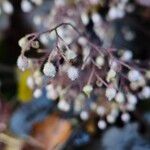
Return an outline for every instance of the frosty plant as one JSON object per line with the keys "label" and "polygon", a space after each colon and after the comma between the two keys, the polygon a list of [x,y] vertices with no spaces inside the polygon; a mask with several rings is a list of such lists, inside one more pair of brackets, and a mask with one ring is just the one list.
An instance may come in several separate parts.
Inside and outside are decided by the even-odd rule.
{"label": "frosty plant", "polygon": [[[100,119],[97,126],[101,129],[105,129],[107,126],[107,122],[111,124],[115,122],[119,115],[120,110],[121,112],[121,120],[126,123],[130,120],[130,112],[135,110],[138,100],[143,99],[148,99],[150,96],[150,88],[147,81],[150,79],[150,72],[147,70],[135,65],[132,61],[133,55],[130,50],[119,50],[112,48],[102,48],[99,42],[93,40],[86,29],[86,25],[89,18],[85,12],[88,8],[86,4],[79,1],[78,8],[80,12],[76,12],[76,8],[70,8],[64,4],[55,5],[50,21],[53,28],[41,32],[28,34],[19,40],[19,45],[21,48],[21,53],[17,61],[18,68],[23,71],[27,69],[31,69],[32,76],[28,78],[27,83],[29,87],[34,90],[33,94],[36,99],[42,95],[42,89],[46,88],[46,95],[49,99],[58,101],[58,107],[61,111],[68,112],[73,108],[73,114],[81,117],[81,119],[85,121],[89,119],[91,113],[98,115]],[[94,12],[92,16],[94,24],[94,29],[99,39],[98,25],[102,24],[99,14]],[[34,49],[37,54],[41,54],[39,58],[28,58],[26,54]],[[49,47],[47,37],[51,39],[51,48],[44,49],[42,44],[46,44],[46,47]],[[105,41],[105,37],[100,40],[104,41],[105,45],[109,45],[109,41]],[[58,13],[61,7],[61,12],[66,11],[58,16]],[[70,14],[75,15],[73,20]],[[110,13],[109,11],[108,16],[115,15]],[[95,5],[99,2],[93,4],[91,0],[91,5]],[[81,10],[80,5],[85,7]],[[58,23],[61,19],[62,23]],[[120,14],[120,17],[124,16]]]}

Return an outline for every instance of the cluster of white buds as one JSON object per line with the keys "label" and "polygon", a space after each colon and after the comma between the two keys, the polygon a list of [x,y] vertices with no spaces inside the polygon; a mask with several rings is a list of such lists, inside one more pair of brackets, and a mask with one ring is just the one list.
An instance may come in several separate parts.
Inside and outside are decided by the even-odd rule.
{"label": "cluster of white buds", "polygon": [[54,78],[52,77],[55,77],[56,73],[56,67],[52,64],[54,63],[48,62],[47,61],[44,65],[43,72],[46,76]]}

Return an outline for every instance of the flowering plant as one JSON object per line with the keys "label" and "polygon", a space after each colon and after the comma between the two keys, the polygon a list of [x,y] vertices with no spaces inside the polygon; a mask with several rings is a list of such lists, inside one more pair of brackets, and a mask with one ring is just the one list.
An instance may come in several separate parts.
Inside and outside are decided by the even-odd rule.
{"label": "flowering plant", "polygon": [[[128,113],[135,110],[138,100],[143,99],[148,99],[150,96],[150,88],[147,81],[150,79],[150,71],[144,68],[141,68],[134,63],[132,51],[124,49],[120,50],[115,48],[110,48],[112,44],[112,38],[109,33],[112,33],[112,29],[109,25],[108,21],[123,17],[126,12],[131,12],[133,11],[127,1],[122,1],[114,4],[113,1],[104,20],[95,9],[97,5],[104,6],[98,0],[80,1],[69,3],[63,1],[60,3],[56,2],[50,16],[47,24],[54,26],[53,27],[42,32],[32,33],[21,38],[18,43],[21,48],[21,53],[17,61],[18,68],[22,70],[30,69],[32,73],[32,76],[28,78],[27,83],[30,88],[34,90],[33,95],[37,98],[41,96],[42,92],[42,88],[46,88],[46,94],[49,99],[58,100],[58,107],[61,111],[68,112],[73,108],[74,115],[79,115],[82,120],[87,120],[92,113],[99,115],[100,119],[97,126],[101,129],[105,129],[107,125],[106,121],[109,123],[114,123],[121,112],[121,120],[127,123],[130,119],[130,114]],[[37,58],[31,58],[26,56],[27,52],[35,50],[39,57]],[[133,36],[126,35],[126,38],[130,40]],[[51,46],[48,45],[51,41]],[[48,48],[43,48],[43,45]]]}

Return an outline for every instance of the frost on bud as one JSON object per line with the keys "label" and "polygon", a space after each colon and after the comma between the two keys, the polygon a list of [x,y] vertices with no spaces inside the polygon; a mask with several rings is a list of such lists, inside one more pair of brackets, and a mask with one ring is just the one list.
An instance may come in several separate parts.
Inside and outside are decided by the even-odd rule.
{"label": "frost on bud", "polygon": [[100,120],[99,119],[98,124],[99,129],[104,130],[107,126],[106,122],[104,120]]}
{"label": "frost on bud", "polygon": [[36,98],[38,98],[42,96],[42,90],[40,89],[35,89],[34,93],[33,91],[33,96]]}
{"label": "frost on bud", "polygon": [[116,75],[116,71],[115,71],[112,69],[110,69],[107,75],[107,79],[106,77],[107,82],[109,82],[114,79]]}
{"label": "frost on bud", "polygon": [[93,89],[92,85],[85,85],[83,88],[83,92],[88,96],[89,96]]}
{"label": "frost on bud", "polygon": [[125,100],[124,94],[121,92],[119,92],[117,93],[115,98],[116,102],[121,103],[123,103]]}
{"label": "frost on bud", "polygon": [[43,72],[46,76],[51,77],[55,77],[56,73],[56,69],[54,65],[51,63],[50,62],[46,62],[43,69]]}
{"label": "frost on bud", "polygon": [[66,58],[69,60],[75,59],[77,55],[76,54],[75,52],[69,49],[67,49],[67,51],[65,53]]}
{"label": "frost on bud", "polygon": [[130,115],[127,113],[123,113],[121,116],[121,120],[126,123],[130,121]]}
{"label": "frost on bud", "polygon": [[128,79],[132,82],[134,82],[140,80],[141,76],[140,72],[136,70],[130,70],[128,74]]}
{"label": "frost on bud", "polygon": [[19,47],[20,46],[22,50],[29,50],[28,42],[28,38],[25,36],[26,37],[22,37],[18,42]]}
{"label": "frost on bud", "polygon": [[57,106],[58,106],[58,107],[61,111],[68,112],[70,109],[70,105],[64,100],[60,100]]}
{"label": "frost on bud", "polygon": [[89,115],[87,111],[82,111],[80,114],[80,118],[85,121],[89,119]]}
{"label": "frost on bud", "polygon": [[20,55],[17,60],[17,65],[20,70],[25,71],[28,67],[29,69],[29,62],[27,58],[28,57],[26,57],[22,55]]}
{"label": "frost on bud", "polygon": [[100,68],[104,65],[105,61],[103,56],[98,56],[96,59],[96,63],[99,68],[100,66]]}
{"label": "frost on bud", "polygon": [[73,81],[79,77],[79,72],[77,68],[72,66],[68,68],[70,69],[67,70],[67,74],[69,78]]}
{"label": "frost on bud", "polygon": [[116,89],[111,87],[108,87],[106,90],[106,96],[110,102],[116,95]]}

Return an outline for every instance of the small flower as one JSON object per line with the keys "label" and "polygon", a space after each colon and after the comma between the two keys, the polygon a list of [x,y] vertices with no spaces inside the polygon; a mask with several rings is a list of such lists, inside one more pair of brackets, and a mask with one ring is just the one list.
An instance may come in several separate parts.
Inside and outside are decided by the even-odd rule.
{"label": "small flower", "polygon": [[126,50],[126,52],[125,50],[122,56],[121,55],[121,60],[127,62],[131,60],[133,56],[133,54],[130,50]]}
{"label": "small flower", "polygon": [[67,74],[69,78],[73,81],[79,77],[79,72],[77,68],[72,66],[68,68],[70,69],[67,70]]}
{"label": "small flower", "polygon": [[87,111],[82,111],[80,114],[80,118],[85,121],[89,119],[89,115]]}
{"label": "small flower", "polygon": [[100,68],[104,65],[105,61],[103,56],[98,56],[96,59],[96,63],[99,68],[100,66]]}
{"label": "small flower", "polygon": [[111,87],[108,87],[106,90],[106,96],[110,102],[116,95],[116,89]]}
{"label": "small flower", "polygon": [[22,50],[29,50],[28,41],[27,37],[25,36],[26,37],[22,37],[18,42],[19,47],[20,46]]}
{"label": "small flower", "polygon": [[32,47],[36,49],[40,48],[38,47],[40,46],[38,41],[33,41],[31,44]]}
{"label": "small flower", "polygon": [[7,15],[8,13],[8,15],[13,13],[14,9],[11,3],[7,0],[6,0],[2,2],[2,8]]}
{"label": "small flower", "polygon": [[136,70],[130,70],[128,74],[128,79],[132,82],[134,82],[140,80],[141,76],[140,72]]}
{"label": "small flower", "polygon": [[99,119],[98,124],[99,129],[104,130],[107,126],[106,122],[104,120],[100,120]]}
{"label": "small flower", "polygon": [[64,100],[60,100],[57,106],[58,106],[58,107],[61,111],[68,112],[70,109],[70,105]]}
{"label": "small flower", "polygon": [[33,89],[35,84],[34,81],[33,77],[29,76],[27,79],[27,86],[31,89]]}
{"label": "small flower", "polygon": [[115,116],[111,114],[109,114],[108,116],[107,114],[106,120],[107,118],[107,122],[111,124],[115,122],[116,120]]}
{"label": "small flower", "polygon": [[146,86],[142,89],[141,93],[142,97],[146,99],[150,98],[150,87]]}
{"label": "small flower", "polygon": [[36,99],[37,98],[41,97],[42,93],[42,90],[37,88],[38,89],[35,89],[34,93],[33,91],[33,95]]}
{"label": "small flower", "polygon": [[56,73],[56,69],[54,65],[51,63],[50,62],[46,62],[43,69],[43,72],[46,76],[51,77],[55,77]]}
{"label": "small flower", "polygon": [[76,54],[75,52],[69,49],[67,49],[67,51],[65,53],[66,58],[69,60],[75,59],[77,55]]}
{"label": "small flower", "polygon": [[32,2],[30,2],[27,0],[22,0],[21,5],[21,7],[22,11],[26,13],[31,11],[33,7],[31,3]]}
{"label": "small flower", "polygon": [[115,100],[119,103],[123,103],[125,100],[124,94],[122,92],[118,92],[116,95]]}
{"label": "small flower", "polygon": [[103,116],[104,116],[104,115],[106,112],[106,108],[103,106],[98,106],[96,111],[98,115]]}
{"label": "small flower", "polygon": [[134,95],[130,93],[128,93],[127,96],[128,103],[135,105],[137,102],[137,97]]}
{"label": "small flower", "polygon": [[28,67],[29,69],[29,62],[27,58],[28,57],[26,57],[22,55],[20,55],[17,60],[17,65],[20,70],[25,71]]}
{"label": "small flower", "polygon": [[106,77],[107,82],[109,82],[114,79],[116,75],[116,71],[115,71],[112,69],[110,69],[107,75],[107,79]]}
{"label": "small flower", "polygon": [[121,116],[121,120],[126,123],[130,121],[130,117],[129,113],[123,113]]}
{"label": "small flower", "polygon": [[88,85],[90,84],[86,85],[83,87],[83,92],[87,95],[89,96],[93,89],[92,85]]}

